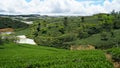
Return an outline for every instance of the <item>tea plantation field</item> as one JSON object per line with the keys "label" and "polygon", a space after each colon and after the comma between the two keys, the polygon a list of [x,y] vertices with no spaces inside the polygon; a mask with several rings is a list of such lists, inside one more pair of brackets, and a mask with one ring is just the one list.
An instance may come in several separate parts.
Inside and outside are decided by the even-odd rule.
{"label": "tea plantation field", "polygon": [[77,51],[73,51],[61,49],[58,49],[50,47],[37,46],[22,44],[18,44],[8,43],[10,44],[6,43],[8,44],[0,45],[0,68],[113,68],[112,62],[111,64],[108,60],[107,61],[104,53],[104,52],[100,50],[91,50]]}

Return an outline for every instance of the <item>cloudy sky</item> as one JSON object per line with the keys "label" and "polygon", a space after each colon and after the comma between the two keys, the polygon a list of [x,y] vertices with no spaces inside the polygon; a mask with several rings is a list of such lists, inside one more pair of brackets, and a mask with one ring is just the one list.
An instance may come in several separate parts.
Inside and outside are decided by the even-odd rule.
{"label": "cloudy sky", "polygon": [[108,13],[112,11],[113,10],[120,11],[120,0],[0,0],[0,14],[43,14],[47,15],[45,14],[50,15],[90,15],[98,13]]}

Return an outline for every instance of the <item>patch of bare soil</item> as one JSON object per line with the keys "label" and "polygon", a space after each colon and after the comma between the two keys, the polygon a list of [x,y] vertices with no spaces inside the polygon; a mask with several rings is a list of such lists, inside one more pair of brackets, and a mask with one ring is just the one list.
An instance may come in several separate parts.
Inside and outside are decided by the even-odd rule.
{"label": "patch of bare soil", "polygon": [[3,28],[5,29],[0,29],[0,32],[13,32],[15,30],[11,28]]}
{"label": "patch of bare soil", "polygon": [[114,62],[114,60],[113,60],[111,55],[109,54],[105,54],[105,55],[107,59],[108,60],[113,63],[114,67],[115,68],[120,68],[120,62]]}
{"label": "patch of bare soil", "polygon": [[120,62],[114,62],[114,68],[120,68]]}
{"label": "patch of bare soil", "polygon": [[95,47],[91,45],[71,45],[70,50],[95,50]]}
{"label": "patch of bare soil", "polygon": [[105,54],[105,55],[108,61],[109,60],[111,63],[112,61],[112,56],[109,54]]}

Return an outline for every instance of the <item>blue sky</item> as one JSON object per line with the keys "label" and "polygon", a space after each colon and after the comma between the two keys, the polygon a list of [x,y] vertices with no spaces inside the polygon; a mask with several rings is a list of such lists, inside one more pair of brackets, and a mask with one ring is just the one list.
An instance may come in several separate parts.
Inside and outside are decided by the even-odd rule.
{"label": "blue sky", "polygon": [[120,11],[120,0],[8,0],[10,1],[6,0],[0,0],[0,14],[34,14],[32,13],[36,14],[51,15],[90,15],[98,13],[109,13],[113,10]]}
{"label": "blue sky", "polygon": [[[79,2],[86,1],[93,1],[97,4],[101,4],[106,0],[75,0]],[[26,0],[26,2],[29,2],[33,0],[31,0]],[[113,0],[108,0],[111,2]],[[44,0],[40,0],[42,1]]]}
{"label": "blue sky", "polygon": [[[103,5],[103,4],[105,0],[77,0],[75,1],[82,2],[88,1],[92,1],[94,2],[90,4],[99,5]],[[33,0],[24,0],[29,3],[30,2]],[[114,0],[109,0],[109,2],[112,2]],[[43,1],[45,0],[41,0],[39,1]]]}
{"label": "blue sky", "polygon": [[32,0],[26,0],[26,2],[30,2]]}
{"label": "blue sky", "polygon": [[[78,1],[99,1],[104,2],[106,0],[75,0]],[[27,0],[25,1],[30,2],[32,0]],[[108,0],[111,1],[113,0]]]}
{"label": "blue sky", "polygon": [[[105,0],[75,0],[79,2],[88,1],[92,1],[95,2],[91,4],[97,5],[99,4],[102,5],[103,4]],[[114,0],[109,0],[109,2],[112,2]],[[29,1],[30,1],[31,0],[29,0]]]}

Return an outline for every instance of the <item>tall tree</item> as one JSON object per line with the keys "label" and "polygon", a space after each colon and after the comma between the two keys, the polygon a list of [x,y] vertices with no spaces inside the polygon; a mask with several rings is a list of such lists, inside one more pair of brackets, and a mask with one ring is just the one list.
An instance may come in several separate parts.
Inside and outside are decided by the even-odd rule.
{"label": "tall tree", "polygon": [[0,34],[0,44],[2,44],[2,36]]}
{"label": "tall tree", "polygon": [[84,22],[84,17],[81,17],[81,22]]}
{"label": "tall tree", "polygon": [[37,28],[37,32],[41,31],[40,30],[40,28],[41,24],[39,23]]}
{"label": "tall tree", "polygon": [[63,23],[65,27],[67,26],[68,22],[68,18],[66,17],[64,17],[64,22]]}
{"label": "tall tree", "polygon": [[40,32],[40,28],[41,24],[39,23],[37,27],[37,31],[34,33],[35,37],[37,37],[39,32]]}
{"label": "tall tree", "polygon": [[63,34],[65,33],[64,30],[64,28],[60,28],[59,31],[60,32]]}
{"label": "tall tree", "polygon": [[111,14],[114,15],[116,14],[115,10],[112,10]]}

